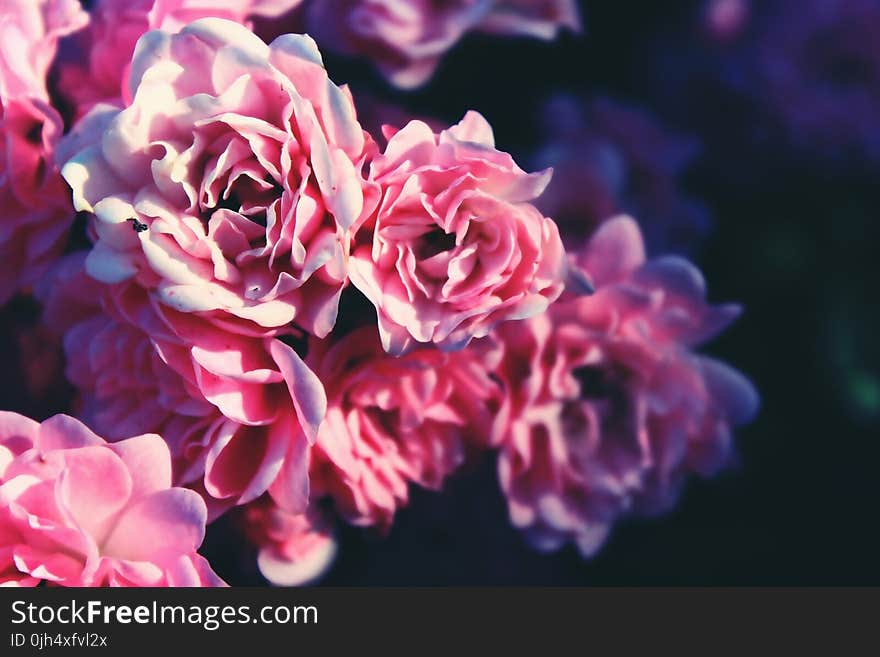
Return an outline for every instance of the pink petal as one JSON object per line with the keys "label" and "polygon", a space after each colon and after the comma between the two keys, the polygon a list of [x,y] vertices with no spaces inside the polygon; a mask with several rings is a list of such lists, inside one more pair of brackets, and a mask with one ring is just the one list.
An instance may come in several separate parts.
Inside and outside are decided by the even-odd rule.
{"label": "pink petal", "polygon": [[106,442],[89,429],[77,419],[63,414],[59,414],[52,417],[42,423],[38,440],[38,448],[45,453],[53,450],[70,449],[81,447],[102,445]]}
{"label": "pink petal", "polygon": [[128,503],[132,490],[132,478],[120,457],[105,446],[93,446],[66,450],[63,454],[65,467],[58,479],[55,488],[59,506],[68,512],[73,522],[100,544],[112,526],[116,516]]}
{"label": "pink petal", "polygon": [[171,487],[171,459],[168,447],[162,438],[155,434],[145,434],[109,445],[109,448],[121,458],[128,470],[133,480],[131,499],[135,500],[145,495]]}
{"label": "pink petal", "polygon": [[134,561],[152,561],[161,563],[162,555],[194,552],[203,541],[207,512],[205,503],[197,493],[187,489],[174,488],[155,492],[142,498],[126,509],[119,519],[102,547],[103,555]]}

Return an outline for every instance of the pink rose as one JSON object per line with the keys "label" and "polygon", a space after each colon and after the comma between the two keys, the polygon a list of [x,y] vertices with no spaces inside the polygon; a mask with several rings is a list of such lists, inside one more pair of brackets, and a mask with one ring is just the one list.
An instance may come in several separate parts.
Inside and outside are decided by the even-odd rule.
{"label": "pink rose", "polygon": [[359,172],[373,144],[357,122],[350,94],[329,81],[313,40],[303,35],[283,35],[267,46],[242,25],[218,19],[203,19],[186,26],[178,35],[154,30],[140,39],[132,65],[130,106],[122,110],[98,108],[84,120],[75,138],[85,145],[61,171],[72,187],[76,209],[94,213],[97,242],[86,264],[91,275],[110,284],[133,278],[167,308],[193,314],[241,333],[271,335],[292,322],[317,335],[326,335],[335,323],[339,296],[347,281],[348,232],[370,208],[371,189]]}
{"label": "pink rose", "polygon": [[492,404],[497,404],[498,387],[489,377],[485,362],[493,362],[491,348],[486,352],[484,345],[449,354],[432,349],[419,350],[398,358],[385,354],[371,327],[357,330],[336,342],[313,342],[307,359],[326,386],[328,397],[327,415],[311,453],[310,475],[315,498],[328,494],[346,520],[356,525],[375,525],[388,530],[396,509],[407,504],[409,483],[439,491],[445,478],[464,462],[468,444],[483,442],[490,433]]}
{"label": "pink rose", "polygon": [[83,270],[81,258],[74,256],[64,262],[47,285],[45,322],[63,332],[68,377],[80,392],[80,414],[112,440],[137,432],[161,432],[172,452],[175,482],[196,486],[204,493],[213,517],[233,505],[248,503],[269,490],[277,503],[293,511],[305,510],[308,500],[308,444],[316,435],[326,404],[322,386],[292,348],[280,339],[245,336],[224,331],[215,325],[151,301],[142,288],[129,282],[107,287],[89,278]]}
{"label": "pink rose", "polygon": [[[211,586],[224,585],[197,550],[204,537],[207,510],[202,499],[195,491],[171,487],[171,462],[166,445],[158,435],[142,435],[109,445],[74,418],[59,414],[40,424],[13,413],[0,412],[0,455],[14,454],[0,475],[0,583],[32,586],[44,581],[63,586]],[[17,445],[10,453],[9,444]]]}
{"label": "pink rose", "polygon": [[314,583],[331,567],[336,555],[337,547],[331,520],[316,507],[312,506],[304,513],[293,514],[278,507],[268,498],[262,498],[242,508],[244,527],[249,538],[258,548],[257,563],[261,573],[271,583],[278,586],[299,586]]}
{"label": "pink rose", "polygon": [[561,293],[565,264],[564,253],[556,225],[527,202],[540,195],[550,177],[549,171],[529,175],[520,169],[509,155],[495,149],[491,128],[479,114],[470,111],[459,124],[436,135],[426,124],[415,120],[390,138],[384,153],[372,162],[370,177],[383,188],[379,207],[356,235],[351,257],[351,281],[377,307],[379,330],[385,350],[399,355],[419,343],[432,343],[444,349],[460,349],[473,338],[485,336],[498,321],[526,318],[542,312]]}
{"label": "pink rose", "polygon": [[218,17],[246,25],[249,16],[277,16],[298,5],[303,0],[229,0],[223,1],[201,0],[95,0],[91,9],[91,23],[88,31],[84,32],[76,45],[78,53],[85,61],[62,61],[61,88],[76,107],[77,116],[83,116],[98,102],[119,103],[130,102],[127,91],[131,61],[138,38],[154,28],[176,33],[187,24],[201,18]]}
{"label": "pink rose", "polygon": [[624,513],[659,513],[673,506],[686,475],[693,472],[709,477],[727,463],[732,450],[732,427],[750,420],[759,405],[755,390],[741,374],[716,360],[695,354],[691,349],[720,331],[739,314],[738,306],[707,306],[703,279],[694,267],[682,259],[670,257],[646,261],[638,227],[630,218],[620,217],[605,223],[575,260],[597,289],[592,296],[571,297],[553,304],[548,313],[523,323],[502,325],[496,332],[506,351],[497,373],[507,392],[496,423],[495,439],[500,446],[499,478],[508,502],[511,521],[541,550],[554,550],[572,539],[585,557],[598,550],[617,518]]}
{"label": "pink rose", "polygon": [[0,224],[0,304],[4,303],[18,290],[33,285],[63,248],[74,215],[68,191],[55,166],[54,151],[63,130],[62,118],[50,103],[46,79],[56,53],[59,38],[84,26],[88,18],[76,0],[0,0],[0,205],[4,209]]}
{"label": "pink rose", "polygon": [[440,3],[423,0],[400,2],[393,0],[319,0],[306,6],[306,29],[328,47],[346,54],[366,56],[371,59],[390,82],[398,87],[411,88],[424,84],[433,74],[443,56],[469,32],[479,31],[505,35],[522,35],[548,40],[553,39],[562,28],[580,31],[578,11],[575,0],[455,0]]}

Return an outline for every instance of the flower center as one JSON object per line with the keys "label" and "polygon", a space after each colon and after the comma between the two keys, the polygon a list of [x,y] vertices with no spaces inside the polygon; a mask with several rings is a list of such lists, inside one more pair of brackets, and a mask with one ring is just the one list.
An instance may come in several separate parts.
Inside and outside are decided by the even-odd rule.
{"label": "flower center", "polygon": [[604,368],[597,366],[585,366],[573,370],[572,374],[578,382],[580,386],[580,395],[581,399],[605,399],[611,396],[613,389],[613,383],[611,379],[610,373],[606,372]]}
{"label": "flower center", "polygon": [[425,260],[454,248],[456,244],[456,236],[445,232],[438,227],[429,231],[422,235],[414,250],[416,257],[420,260]]}

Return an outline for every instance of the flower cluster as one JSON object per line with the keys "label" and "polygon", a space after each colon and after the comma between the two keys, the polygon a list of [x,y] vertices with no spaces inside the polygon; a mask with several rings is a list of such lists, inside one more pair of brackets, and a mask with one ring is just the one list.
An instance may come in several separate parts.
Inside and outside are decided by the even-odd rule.
{"label": "flower cluster", "polygon": [[[736,319],[738,307],[708,305],[702,276],[693,264],[674,256],[647,259],[639,225],[619,212],[645,213],[649,232],[702,230],[702,210],[675,195],[674,177],[694,151],[637,114],[600,103],[591,106],[589,130],[579,114],[538,157],[549,168],[529,173],[495,143],[493,128],[476,110],[444,129],[416,119],[369,133],[359,120],[353,93],[332,81],[313,36],[288,32],[265,42],[254,26],[299,21],[328,49],[368,55],[392,83],[406,88],[426,82],[447,50],[469,32],[553,38],[561,27],[580,27],[574,2],[460,1],[447,3],[154,0],[97,0],[86,14],[75,0],[0,3],[0,86],[4,207],[0,225],[0,302],[18,291],[31,291],[42,308],[41,336],[54,336],[64,351],[64,375],[77,391],[69,412],[39,423],[11,412],[0,413],[0,581],[24,585],[222,585],[199,553],[206,525],[228,512],[266,580],[282,586],[312,582],[331,566],[338,548],[336,520],[387,533],[414,486],[437,491],[464,465],[491,453],[513,524],[541,551],[574,542],[585,557],[594,553],[620,516],[669,510],[689,474],[712,475],[731,461],[734,428],[754,416],[758,396],[743,375],[695,349]],[[78,212],[88,244],[63,255],[63,245]],[[646,188],[625,191],[623,166],[637,168]],[[569,230],[567,252],[555,219]]]}

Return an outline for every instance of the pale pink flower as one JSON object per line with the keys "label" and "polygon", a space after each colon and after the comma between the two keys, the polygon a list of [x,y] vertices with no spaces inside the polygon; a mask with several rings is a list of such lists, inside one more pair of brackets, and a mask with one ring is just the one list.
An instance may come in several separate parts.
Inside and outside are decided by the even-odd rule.
{"label": "pale pink flower", "polygon": [[406,504],[411,483],[438,491],[446,478],[465,461],[468,444],[485,443],[492,427],[492,408],[498,404],[498,387],[489,377],[486,363],[494,363],[492,346],[474,344],[470,349],[448,354],[434,349],[417,350],[398,358],[384,352],[372,327],[359,329],[336,341],[312,341],[307,359],[325,385],[328,396],[328,410],[311,453],[310,477],[314,496],[330,495],[341,515],[352,524],[389,529],[396,510]]}
{"label": "pale pink flower", "polygon": [[0,223],[0,303],[7,301],[16,291],[33,285],[63,248],[74,215],[68,191],[55,166],[54,151],[63,130],[62,118],[50,103],[46,80],[60,38],[84,26],[88,20],[77,0],[0,0],[0,205],[2,212]]}
{"label": "pale pink flower", "polygon": [[499,478],[508,502],[511,520],[539,550],[553,550],[572,539],[585,557],[599,549],[616,519],[626,513],[659,513],[672,507],[688,473],[711,476],[728,463],[732,449],[732,427],[749,420],[757,410],[757,393],[740,373],[718,361],[693,353],[692,348],[719,332],[739,314],[738,306],[707,306],[703,278],[686,260],[670,257],[647,261],[637,224],[622,216],[603,225],[575,261],[597,290],[593,295],[567,297],[554,304],[547,313],[522,323],[503,325],[495,333],[506,349],[497,373],[507,390],[493,436],[500,446]]}
{"label": "pale pink flower", "polygon": [[511,36],[526,36],[551,41],[564,27],[579,32],[580,22],[576,2],[572,0],[455,0],[440,3],[427,0],[404,2],[397,0],[319,0],[306,5],[306,27],[323,45],[346,54],[369,57],[391,83],[401,88],[412,88],[424,84],[433,74],[443,56],[470,32],[483,32]]}
{"label": "pale pink flower", "polygon": [[326,573],[334,561],[337,551],[332,522],[318,507],[310,506],[305,513],[293,514],[280,508],[269,498],[262,498],[243,507],[243,521],[247,536],[258,548],[257,563],[261,573],[271,583],[278,586],[299,586],[313,583]]}
{"label": "pale pink flower", "polygon": [[174,481],[196,487],[205,495],[212,517],[233,505],[248,503],[268,490],[277,502],[291,511],[304,511],[308,501],[308,445],[315,437],[326,406],[322,385],[288,344],[279,339],[247,336],[227,332],[210,323],[150,300],[143,289],[129,282],[110,286],[98,283],[85,274],[80,257],[70,257],[59,267],[45,287],[46,323],[63,333],[68,377],[80,393],[80,415],[111,440],[142,432],[162,433],[174,458]]}
{"label": "pale pink flower", "polygon": [[64,167],[62,173],[72,187],[75,207],[95,214],[96,243],[87,263],[90,274],[109,284],[133,278],[166,307],[197,315],[243,333],[271,335],[292,322],[317,335],[326,335],[335,323],[339,296],[347,280],[348,233],[371,208],[371,188],[359,173],[373,143],[357,122],[351,96],[329,80],[314,43],[308,36],[284,34],[268,46],[240,24],[218,19],[201,19],[176,34],[153,30],[142,37],[136,50],[130,79],[131,105],[122,110],[99,106],[83,121],[73,137],[82,148]]}
{"label": "pale pink flower", "polygon": [[[0,412],[0,454],[14,454],[0,474],[0,581],[6,584],[32,586],[44,581],[63,586],[215,586],[224,584],[197,551],[204,537],[207,512],[202,498],[192,490],[171,487],[171,461],[167,447],[159,435],[147,434],[108,444],[73,417],[57,415],[40,424],[13,413]],[[10,451],[8,445],[20,443]]]}
{"label": "pale pink flower", "polygon": [[460,349],[475,337],[483,337],[500,321],[525,318],[542,312],[561,293],[566,259],[556,225],[528,203],[540,194],[550,178],[550,171],[527,175],[508,154],[495,149],[492,130],[483,117],[470,111],[459,124],[437,135],[423,122],[413,121],[390,138],[384,153],[373,161],[369,177],[383,188],[379,206],[356,235],[350,263],[351,281],[377,308],[379,330],[385,350],[399,355],[419,343],[432,343],[446,350]]}
{"label": "pale pink flower", "polygon": [[80,62],[74,59],[62,62],[61,87],[64,94],[75,105],[77,117],[84,115],[98,102],[122,104],[131,100],[127,90],[131,61],[138,39],[153,28],[175,33],[189,23],[202,18],[217,17],[247,25],[249,16],[275,17],[299,5],[301,0],[96,0],[91,9],[91,25],[76,42]]}

